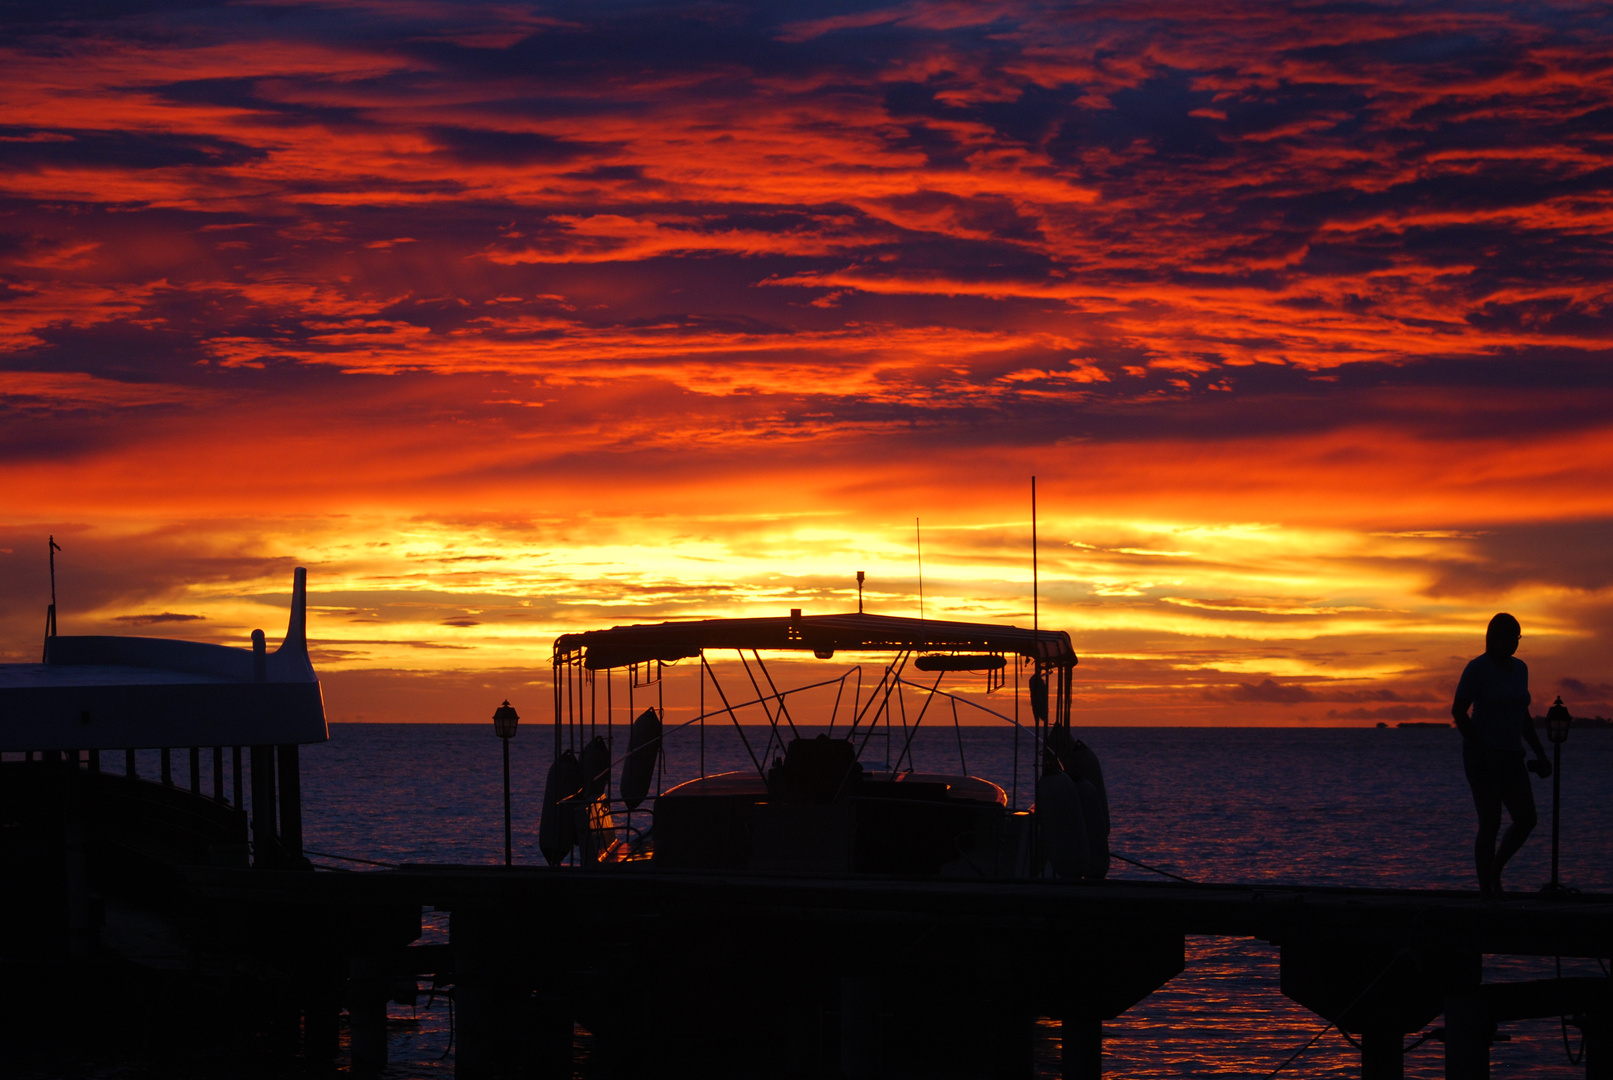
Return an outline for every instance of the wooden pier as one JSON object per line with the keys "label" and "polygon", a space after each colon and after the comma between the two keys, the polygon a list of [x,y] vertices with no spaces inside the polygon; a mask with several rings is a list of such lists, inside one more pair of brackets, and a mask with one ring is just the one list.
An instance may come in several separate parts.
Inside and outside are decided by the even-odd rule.
{"label": "wooden pier", "polygon": [[1400,1076],[1402,1039],[1444,1014],[1448,1076],[1485,1077],[1495,1023],[1530,1017],[1568,1015],[1585,1031],[1587,1077],[1613,1076],[1612,997],[1608,980],[1567,979],[1507,985],[1480,984],[1481,955],[1613,956],[1613,895],[1483,902],[1474,894],[1435,891],[1178,884],[857,880],[778,875],[411,865],[390,871],[315,875],[206,870],[190,877],[199,894],[226,911],[394,910],[398,923],[424,906],[452,912],[450,945],[390,949],[349,960],[349,970],[369,972],[375,1000],[388,980],[426,976],[457,988],[457,1076],[565,1076],[573,1021],[596,1033],[612,1076],[656,1075],[658,1062],[699,1060],[705,1075],[810,1077],[1029,1076],[1032,1022],[1039,1016],[1062,1020],[1066,1076],[1089,1077],[1101,1072],[1101,1028],[1182,971],[1185,935],[1254,937],[1280,947],[1283,993],[1361,1040],[1365,1078]]}
{"label": "wooden pier", "polygon": [[[1566,1016],[1585,1033],[1587,1077],[1613,1078],[1613,982],[1572,978],[1501,985],[1480,983],[1482,955],[1613,957],[1613,896],[1511,897],[1492,903],[1466,892],[1127,882],[986,881],[714,871],[656,872],[652,863],[560,868],[416,865],[342,873],[307,870],[285,800],[257,807],[262,858],[246,865],[247,813],[188,786],[94,771],[59,754],[0,766],[11,882],[0,954],[17,1015],[53,1017],[124,1013],[125,997],[149,998],[155,1024],[196,1034],[225,1023],[313,1064],[337,1059],[340,1013],[348,1013],[352,1068],[372,1075],[386,1064],[386,1003],[412,999],[422,983],[454,996],[458,1077],[570,1077],[573,1024],[592,1032],[607,1076],[666,1076],[666,1062],[698,1061],[703,1076],[812,1078],[1029,1077],[1035,1020],[1060,1020],[1066,1077],[1100,1075],[1103,1027],[1182,971],[1186,935],[1242,936],[1280,948],[1282,992],[1359,1040],[1364,1078],[1399,1077],[1404,1037],[1442,1016],[1448,1077],[1486,1077],[1496,1024],[1531,1017]],[[448,944],[418,945],[425,908],[451,913]],[[251,779],[267,793],[285,787],[284,762],[264,751]],[[169,946],[127,953],[131,919]],[[154,819],[163,820],[169,844],[153,845]]]}

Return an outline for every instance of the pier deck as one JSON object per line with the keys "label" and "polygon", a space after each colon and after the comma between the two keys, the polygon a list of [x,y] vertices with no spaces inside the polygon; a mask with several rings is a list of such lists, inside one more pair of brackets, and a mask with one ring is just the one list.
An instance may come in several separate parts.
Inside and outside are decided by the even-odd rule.
{"label": "pier deck", "polygon": [[1515,895],[1497,902],[1457,891],[1338,888],[1284,884],[925,880],[746,873],[407,865],[391,870],[320,874],[217,870],[193,871],[193,887],[224,908],[418,911],[425,906],[451,912],[450,945],[398,947],[355,959],[354,970],[454,984],[459,1007],[458,1075],[468,1080],[505,1075],[566,1075],[564,1035],[575,1020],[602,1039],[612,1076],[654,1075],[652,1060],[701,1060],[707,1075],[808,1077],[1029,1076],[1029,1025],[1039,1016],[1063,1021],[1066,1077],[1099,1076],[1103,1027],[1184,969],[1186,935],[1242,936],[1268,941],[1281,950],[1282,992],[1360,1039],[1366,1078],[1400,1077],[1402,1039],[1444,1014],[1449,1077],[1487,1077],[1489,1046],[1498,1021],[1565,1014],[1586,1033],[1588,1078],[1608,1077],[1613,1066],[1613,981],[1583,978],[1489,986],[1480,981],[1483,954],[1613,957],[1613,895]]}
{"label": "pier deck", "polygon": [[675,909],[744,914],[766,911],[803,917],[854,916],[858,919],[1047,920],[1097,926],[1157,929],[1192,935],[1245,936],[1279,944],[1315,938],[1384,944],[1398,941],[1486,953],[1613,958],[1613,894],[1569,894],[1553,898],[1518,891],[1499,901],[1483,901],[1476,892],[1313,886],[1291,883],[1236,884],[1112,881],[1076,884],[1052,879],[993,881],[846,878],[783,874],[694,872],[407,864],[396,869],[314,875],[249,871],[194,870],[191,878],[202,891],[220,898],[311,898],[414,903],[450,911],[462,906],[509,906],[547,912],[557,909],[602,915]]}

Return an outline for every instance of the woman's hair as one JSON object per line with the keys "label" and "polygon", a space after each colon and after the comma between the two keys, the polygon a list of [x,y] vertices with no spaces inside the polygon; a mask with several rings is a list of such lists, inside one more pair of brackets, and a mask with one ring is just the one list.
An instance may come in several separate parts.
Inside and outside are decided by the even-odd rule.
{"label": "woman's hair", "polygon": [[1486,634],[1487,640],[1498,636],[1509,638],[1521,636],[1521,627],[1517,619],[1511,614],[1503,612],[1493,616],[1488,625]]}

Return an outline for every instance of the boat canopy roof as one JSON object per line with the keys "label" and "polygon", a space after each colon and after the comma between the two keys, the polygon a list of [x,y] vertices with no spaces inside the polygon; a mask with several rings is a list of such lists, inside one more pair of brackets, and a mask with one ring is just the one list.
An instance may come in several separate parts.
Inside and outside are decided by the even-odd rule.
{"label": "boat canopy roof", "polygon": [[295,571],[291,613],[286,637],[275,652],[180,640],[113,636],[47,636],[43,664],[0,664],[0,751],[104,749],[314,743],[328,738],[319,683],[308,653],[306,637],[306,571]]}
{"label": "boat canopy roof", "polygon": [[789,616],[688,621],[620,626],[559,636],[554,645],[555,664],[573,661],[580,652],[584,666],[592,671],[657,660],[664,662],[696,657],[705,649],[801,650],[824,655],[839,651],[883,651],[905,649],[932,651],[1014,653],[1045,664],[1068,667],[1078,663],[1068,634],[1063,631],[1042,631],[1010,626],[864,614],[803,615],[796,609]]}

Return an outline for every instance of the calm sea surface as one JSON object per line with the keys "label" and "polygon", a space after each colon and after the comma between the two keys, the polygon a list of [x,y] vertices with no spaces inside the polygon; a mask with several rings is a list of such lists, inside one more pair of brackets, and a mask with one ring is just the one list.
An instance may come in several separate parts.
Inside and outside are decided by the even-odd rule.
{"label": "calm sea surface", "polygon": [[[1470,888],[1474,814],[1461,768],[1459,736],[1451,729],[1104,729],[1076,729],[1101,758],[1111,798],[1114,851],[1197,881],[1285,882],[1384,887]],[[330,742],[303,751],[306,846],[313,851],[379,861],[494,863],[503,858],[499,742],[488,725],[334,725]],[[1279,994],[1277,949],[1250,939],[1190,937],[1186,972],[1106,1028],[1106,1073],[1129,1077],[1263,1077],[1323,1026],[1320,1020]],[[1585,891],[1613,891],[1613,730],[1581,730],[1564,747],[1562,878]],[[391,1077],[402,1079],[451,1076],[446,1007],[392,1008]],[[536,833],[543,777],[554,752],[552,727],[525,724],[511,746],[517,862],[540,863]],[[1580,1077],[1584,1068],[1568,1065],[1557,1020],[1508,1023],[1492,1054],[1494,1076]],[[1013,788],[1016,758],[1011,732],[965,726],[960,747],[970,772]],[[1506,875],[1509,889],[1535,889],[1549,877],[1550,781],[1534,782],[1541,823]],[[1282,1075],[1358,1076],[1359,1054],[1335,1032],[1323,1037]],[[920,731],[913,744],[919,771],[956,771],[960,735],[948,726]],[[707,771],[754,767],[734,729],[710,725],[704,733]],[[691,728],[668,737],[666,786],[698,773],[700,734]],[[1485,980],[1549,977],[1553,960],[1486,957]],[[1431,1041],[1406,1056],[1408,1077],[1443,1076],[1442,1046]],[[1039,1076],[1057,1076],[1057,1028],[1048,1025],[1038,1047]],[[427,912],[427,940],[446,940],[446,915]],[[1018,752],[1019,802],[1027,803],[1028,744]],[[1595,961],[1563,961],[1564,974],[1598,974]],[[762,757],[767,729],[746,728],[754,750]],[[1114,878],[1150,878],[1144,872],[1116,862]],[[884,761],[883,738],[868,746],[864,760]]]}

